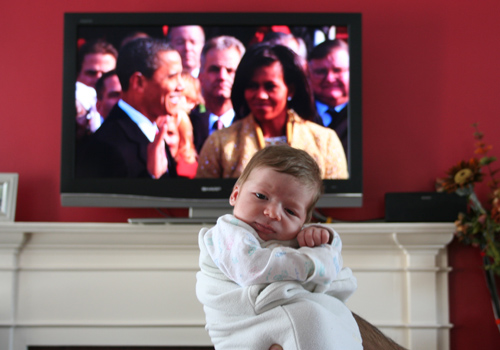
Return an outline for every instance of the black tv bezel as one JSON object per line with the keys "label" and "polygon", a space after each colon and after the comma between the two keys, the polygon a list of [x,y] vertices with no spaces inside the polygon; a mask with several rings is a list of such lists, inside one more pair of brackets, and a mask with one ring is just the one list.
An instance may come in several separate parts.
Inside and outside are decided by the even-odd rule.
{"label": "black tv bezel", "polygon": [[171,13],[65,13],[64,18],[64,44],[61,173],[61,202],[63,206],[108,207],[163,207],[168,208],[199,207],[227,207],[229,196],[236,179],[171,179],[161,180],[120,178],[114,179],[84,179],[75,177],[75,118],[74,89],[77,72],[77,49],[78,31],[80,26],[136,26],[181,25],[195,24],[205,26],[248,26],[283,25],[312,26],[325,25],[347,26],[348,30],[350,58],[350,89],[349,112],[350,145],[349,160],[349,180],[324,180],[325,193],[318,203],[317,207],[360,207],[362,203],[363,188],[362,157],[362,71],[361,58],[362,39],[361,13],[188,13]]}

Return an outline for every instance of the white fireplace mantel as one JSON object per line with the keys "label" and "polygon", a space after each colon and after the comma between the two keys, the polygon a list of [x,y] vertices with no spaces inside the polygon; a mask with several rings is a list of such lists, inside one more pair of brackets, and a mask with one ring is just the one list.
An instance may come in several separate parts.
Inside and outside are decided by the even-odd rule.
{"label": "white fireplace mantel", "polygon": [[[210,340],[204,328],[204,313],[195,295],[196,273],[198,269],[198,253],[197,236],[202,225],[189,224],[146,225],[111,223],[0,223],[0,349],[26,350],[28,346],[188,346],[211,346]],[[446,247],[453,237],[453,223],[348,223],[332,225],[342,237],[344,265],[351,267],[358,280],[358,290],[347,303],[351,309],[375,325],[399,343],[410,349],[449,349],[448,266]]]}

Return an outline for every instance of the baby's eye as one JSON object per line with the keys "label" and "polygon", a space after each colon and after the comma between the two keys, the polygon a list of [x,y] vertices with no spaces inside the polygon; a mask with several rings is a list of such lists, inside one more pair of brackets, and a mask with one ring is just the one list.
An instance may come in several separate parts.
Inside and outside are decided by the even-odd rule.
{"label": "baby's eye", "polygon": [[285,210],[289,215],[296,216],[295,212],[293,210],[289,209],[285,209]]}
{"label": "baby's eye", "polygon": [[260,193],[255,193],[255,196],[259,199],[261,199],[264,200],[268,198],[264,195]]}

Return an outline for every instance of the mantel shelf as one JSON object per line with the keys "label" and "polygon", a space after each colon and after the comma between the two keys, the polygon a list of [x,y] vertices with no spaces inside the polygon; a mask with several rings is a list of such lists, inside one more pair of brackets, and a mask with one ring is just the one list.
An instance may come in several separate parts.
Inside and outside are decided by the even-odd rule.
{"label": "mantel shelf", "polygon": [[[198,233],[204,224],[170,224],[154,225],[119,223],[90,223],[2,222],[0,228],[0,349],[25,350],[27,345],[164,346],[174,345],[197,346],[210,346],[210,340],[204,328],[204,314],[195,294],[196,273],[198,269]],[[348,302],[350,308],[374,324],[402,345],[412,349],[449,349],[448,275],[449,270],[446,247],[453,238],[454,225],[450,223],[377,223],[339,223],[330,225],[342,236],[344,265],[351,267],[358,280],[358,290]]]}

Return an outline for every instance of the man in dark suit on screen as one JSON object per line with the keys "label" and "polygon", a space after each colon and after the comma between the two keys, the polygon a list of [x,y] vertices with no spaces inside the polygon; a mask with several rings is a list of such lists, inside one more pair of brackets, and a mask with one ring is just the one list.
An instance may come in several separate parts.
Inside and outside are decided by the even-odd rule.
{"label": "man in dark suit on screen", "polygon": [[308,65],[311,84],[315,99],[317,111],[323,122],[323,125],[335,130],[343,145],[347,157],[348,155],[348,109],[350,80],[349,61],[349,50],[348,45],[344,40],[337,39],[335,40],[328,40],[314,47],[311,51],[308,58]]}
{"label": "man in dark suit on screen", "polygon": [[176,177],[176,164],[165,142],[167,128],[164,119],[169,115],[175,115],[180,105],[183,84],[181,76],[182,68],[181,58],[177,51],[161,40],[149,39],[137,39],[130,42],[121,49],[118,58],[116,70],[122,89],[122,97],[90,141],[77,168],[78,177],[109,178],[147,178]]}

